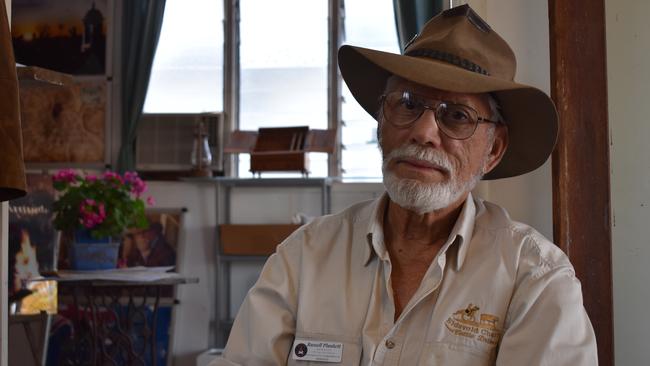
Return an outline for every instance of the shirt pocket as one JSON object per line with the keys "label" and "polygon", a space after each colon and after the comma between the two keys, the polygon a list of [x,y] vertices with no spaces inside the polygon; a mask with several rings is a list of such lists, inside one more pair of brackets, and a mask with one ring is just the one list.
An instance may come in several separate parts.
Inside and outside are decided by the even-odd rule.
{"label": "shirt pocket", "polygon": [[426,365],[429,366],[437,365],[452,366],[490,366],[495,364],[495,352],[487,352],[484,350],[461,344],[455,343],[431,342],[427,342],[422,352],[422,355],[418,364],[422,366]]}
{"label": "shirt pocket", "polygon": [[297,360],[293,358],[294,350],[293,343],[287,361],[287,366],[329,365],[359,365],[361,361],[362,348],[360,339],[352,337],[336,335],[331,335],[319,333],[309,333],[304,332],[296,334],[295,339],[305,340],[318,343],[319,342],[333,342],[342,343],[342,347],[341,362],[325,362],[317,361]]}

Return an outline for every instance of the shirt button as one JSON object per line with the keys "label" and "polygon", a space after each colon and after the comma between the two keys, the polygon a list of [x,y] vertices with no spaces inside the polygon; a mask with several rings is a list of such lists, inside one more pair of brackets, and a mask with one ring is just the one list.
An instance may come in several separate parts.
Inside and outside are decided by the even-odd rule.
{"label": "shirt button", "polygon": [[385,346],[389,349],[393,349],[395,347],[395,343],[393,341],[389,340],[388,340],[385,342]]}

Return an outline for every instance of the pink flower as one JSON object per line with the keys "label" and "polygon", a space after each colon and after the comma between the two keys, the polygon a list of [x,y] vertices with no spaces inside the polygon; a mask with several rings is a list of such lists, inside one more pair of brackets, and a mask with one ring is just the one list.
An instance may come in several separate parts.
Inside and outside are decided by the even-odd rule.
{"label": "pink flower", "polygon": [[145,182],[138,178],[136,178],[138,179],[132,182],[131,192],[133,193],[138,197],[147,190],[147,186]]}
{"label": "pink flower", "polygon": [[126,171],[124,175],[124,178],[126,182],[132,182],[139,178],[137,172],[130,171]]}
{"label": "pink flower", "polygon": [[121,184],[125,183],[124,182],[124,179],[117,173],[110,171],[106,171],[102,176],[104,180],[109,181],[113,180],[118,182]]}
{"label": "pink flower", "polygon": [[138,176],[137,172],[133,172],[129,171],[130,172],[125,172],[124,177],[124,181],[128,184],[130,184],[130,191],[138,197],[147,190],[146,183]]}
{"label": "pink flower", "polygon": [[82,217],[81,216],[80,222],[87,228],[92,228],[102,223],[106,218],[105,206],[102,202],[98,205],[96,201],[92,199],[86,199],[80,204],[79,211]]}
{"label": "pink flower", "polygon": [[85,179],[87,181],[85,182],[91,183],[97,181],[97,176],[93,175],[87,175]]}
{"label": "pink flower", "polygon": [[155,205],[156,201],[155,200],[152,196],[148,196],[146,200],[147,204],[151,206]]}
{"label": "pink flower", "polygon": [[72,183],[76,182],[76,181],[78,177],[74,170],[72,169],[65,169],[59,171],[52,177],[53,181],[58,182],[63,182]]}

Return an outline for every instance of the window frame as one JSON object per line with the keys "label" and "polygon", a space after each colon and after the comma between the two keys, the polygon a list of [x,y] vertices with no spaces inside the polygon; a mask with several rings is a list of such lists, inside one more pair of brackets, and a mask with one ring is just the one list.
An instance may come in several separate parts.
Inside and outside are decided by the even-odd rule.
{"label": "window frame", "polygon": [[[342,78],[338,66],[338,60],[337,55],[339,47],[344,44],[344,0],[328,0],[328,23],[327,32],[328,36],[327,65],[327,128],[336,131],[336,148],[334,153],[328,155],[328,167],[327,176],[332,177],[342,177],[342,151],[344,147],[342,143],[342,106],[343,102],[342,91]],[[222,119],[224,136],[239,128],[240,84],[240,31],[239,27],[240,11],[239,0],[223,0],[224,11],[223,28],[224,33],[223,52],[223,102]],[[238,160],[236,154],[224,154],[223,170],[225,176],[238,177]],[[155,116],[160,113],[143,113],[143,116]]]}
{"label": "window frame", "polygon": [[[333,129],[337,131],[336,138],[336,148],[334,154],[328,154],[328,177],[338,177],[342,175],[341,158],[342,141],[341,136],[342,80],[338,66],[337,52],[339,47],[343,44],[343,19],[344,15],[343,0],[328,0],[328,42],[327,83],[328,129]],[[228,133],[239,128],[240,78],[240,62],[238,45],[240,41],[239,19],[240,15],[239,0],[224,0],[224,101],[223,105],[224,123],[224,130]],[[224,163],[225,175],[234,177],[238,175],[238,159],[234,156],[230,156]]]}

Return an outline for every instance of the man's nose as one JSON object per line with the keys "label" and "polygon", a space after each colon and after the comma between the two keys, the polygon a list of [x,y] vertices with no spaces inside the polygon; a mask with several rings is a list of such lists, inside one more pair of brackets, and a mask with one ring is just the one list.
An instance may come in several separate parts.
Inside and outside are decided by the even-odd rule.
{"label": "man's nose", "polygon": [[409,139],[413,143],[421,145],[427,145],[436,147],[441,145],[443,132],[439,128],[434,111],[429,109],[425,109],[418,119],[414,122],[410,129]]}

